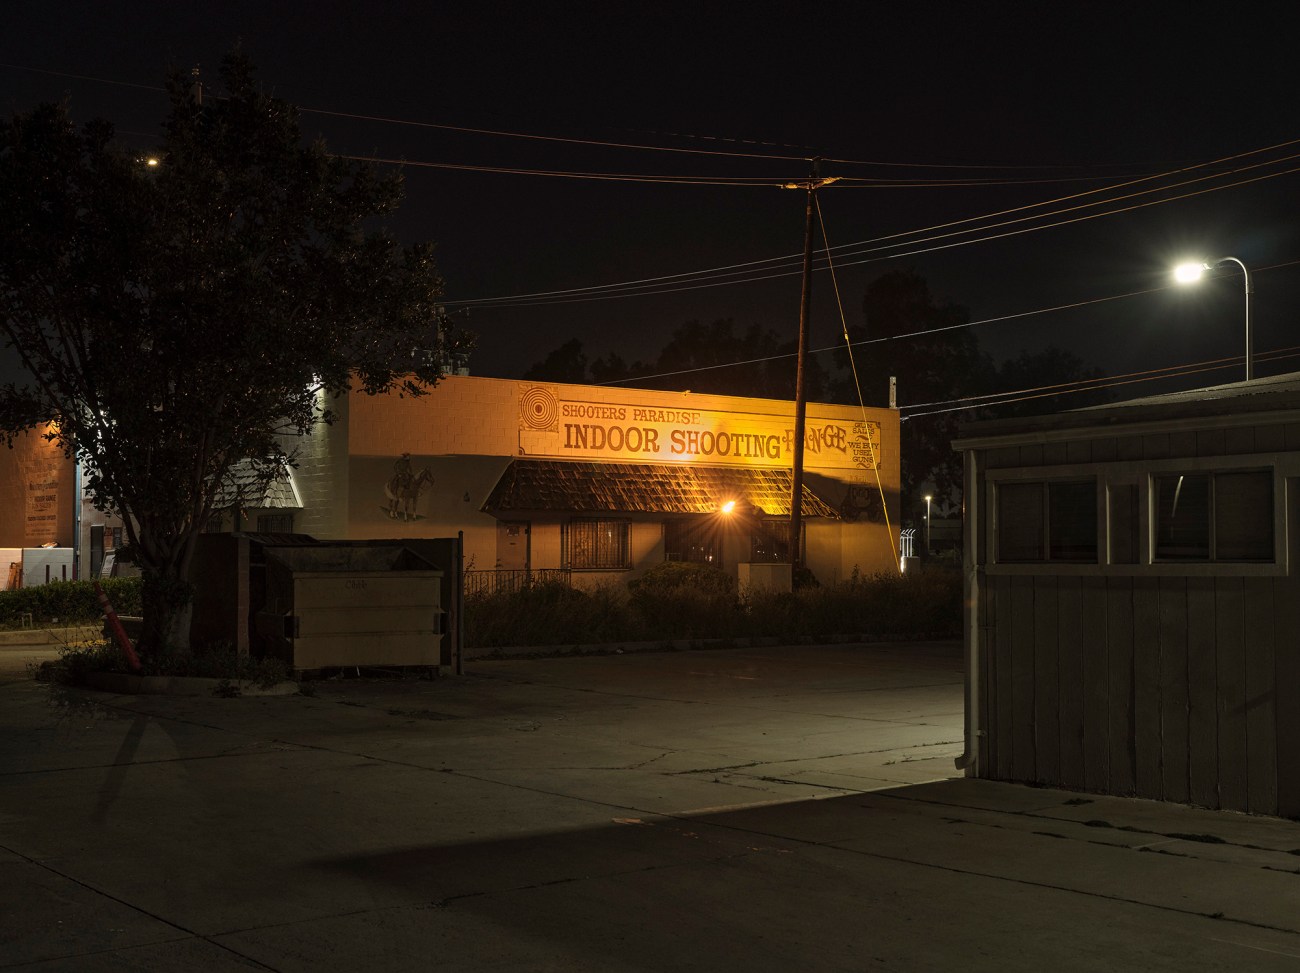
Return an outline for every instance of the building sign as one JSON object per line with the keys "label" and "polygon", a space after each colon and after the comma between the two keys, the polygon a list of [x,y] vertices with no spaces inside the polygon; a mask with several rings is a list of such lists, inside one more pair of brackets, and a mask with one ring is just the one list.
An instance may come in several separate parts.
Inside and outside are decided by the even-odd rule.
{"label": "building sign", "polygon": [[[702,463],[726,466],[790,467],[793,462],[794,418],[758,413],[729,412],[635,404],[616,404],[560,398],[552,388],[520,387],[519,454],[539,458],[620,460],[647,463]],[[848,422],[810,417],[806,420],[804,463],[811,468],[851,470],[874,469],[879,467],[880,423],[864,420]]]}
{"label": "building sign", "polygon": [[41,450],[20,466],[23,481],[25,526],[24,531],[24,546],[38,547],[58,540],[58,508],[59,498],[58,483],[62,456],[46,450]]}

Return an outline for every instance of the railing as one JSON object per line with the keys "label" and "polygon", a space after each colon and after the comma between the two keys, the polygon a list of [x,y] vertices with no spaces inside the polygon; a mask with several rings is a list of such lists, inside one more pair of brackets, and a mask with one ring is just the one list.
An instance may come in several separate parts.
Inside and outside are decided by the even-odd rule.
{"label": "railing", "polygon": [[917,532],[916,528],[908,528],[900,531],[900,556],[906,558],[915,556],[914,550],[915,540]]}
{"label": "railing", "polygon": [[464,574],[464,589],[467,596],[519,591],[532,586],[550,582],[558,582],[567,585],[571,583],[571,571],[567,569],[512,569],[510,570],[467,570]]}

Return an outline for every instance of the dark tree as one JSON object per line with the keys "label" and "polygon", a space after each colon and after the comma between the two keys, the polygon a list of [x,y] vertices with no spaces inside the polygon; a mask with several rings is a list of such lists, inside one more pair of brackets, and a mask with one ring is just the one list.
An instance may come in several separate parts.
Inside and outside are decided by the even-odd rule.
{"label": "dark tree", "polygon": [[588,383],[587,365],[588,361],[581,340],[574,338],[550,352],[544,360],[531,366],[523,375],[524,380],[579,384]]}
{"label": "dark tree", "polygon": [[[775,332],[754,325],[738,333],[733,319],[719,319],[707,325],[693,320],[677,328],[654,361],[628,363],[616,353],[590,361],[591,379],[598,383],[620,382],[635,387],[691,391],[707,394],[793,399],[795,387],[795,342],[782,342]],[[580,361],[584,375],[587,361],[579,341],[573,340],[560,347],[526,373],[525,378],[548,378],[557,381],[581,381],[586,379],[557,377],[563,374],[580,375],[577,365]],[[809,359],[808,399],[815,400],[823,396],[827,384],[825,371],[815,359]],[[564,366],[575,365],[570,372]]]}
{"label": "dark tree", "polygon": [[321,144],[304,144],[295,108],[258,90],[249,60],[234,54],[223,61],[224,96],[200,100],[189,80],[175,74],[168,82],[170,113],[153,163],[114,144],[112,125],[98,121],[77,132],[63,107],[44,106],[11,120],[0,133],[0,286],[4,334],[32,377],[31,384],[0,388],[0,429],[10,435],[50,419],[58,425],[52,438],[85,463],[88,488],[99,506],[122,513],[131,547],[144,576],[144,652],[187,647],[188,570],[196,539],[236,469],[269,483],[292,459],[292,437],[325,420],[331,395],[349,388],[422,395],[466,344],[449,330],[438,304],[442,289],[429,246],[403,248],[370,225],[397,207],[401,180],[329,155]]}
{"label": "dark tree", "polygon": [[997,417],[1040,414],[1095,405],[1110,400],[1107,390],[1091,390],[1066,394],[1061,390],[1072,388],[1075,383],[1103,378],[1101,369],[1089,366],[1075,354],[1053,346],[1038,352],[1023,351],[1015,358],[1004,361],[998,368],[994,390],[1015,394],[1009,396],[1010,401],[993,403],[986,409],[987,415]]}
{"label": "dark tree", "polygon": [[[970,320],[966,308],[934,300],[925,279],[911,270],[887,273],[869,284],[863,302],[865,326],[850,328],[854,359],[865,403],[876,408],[888,404],[889,378],[897,378],[898,405],[905,409],[976,394],[988,388],[993,369],[970,330],[960,327]],[[938,412],[907,418],[901,429],[901,479],[905,510],[922,482],[930,480],[941,495],[961,485],[960,457],[951,450],[960,411]],[[836,359],[842,377],[834,393],[838,401],[857,402],[846,352],[837,352]]]}

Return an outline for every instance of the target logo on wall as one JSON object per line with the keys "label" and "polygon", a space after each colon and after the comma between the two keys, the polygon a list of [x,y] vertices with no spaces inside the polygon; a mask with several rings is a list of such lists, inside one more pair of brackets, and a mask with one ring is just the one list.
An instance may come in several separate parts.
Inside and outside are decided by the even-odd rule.
{"label": "target logo on wall", "polygon": [[546,388],[534,387],[523,391],[520,396],[520,406],[521,428],[539,431],[558,431],[558,399],[554,392]]}

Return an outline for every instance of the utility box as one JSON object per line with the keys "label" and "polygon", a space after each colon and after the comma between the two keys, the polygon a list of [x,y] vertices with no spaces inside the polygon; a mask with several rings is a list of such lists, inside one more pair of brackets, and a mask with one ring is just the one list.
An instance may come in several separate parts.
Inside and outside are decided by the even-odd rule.
{"label": "utility box", "polygon": [[742,562],[737,565],[738,584],[742,590],[759,591],[774,593],[790,593],[793,589],[793,570],[790,562]]}
{"label": "utility box", "polygon": [[297,547],[268,547],[265,552],[265,602],[255,617],[255,629],[268,650],[297,670],[349,666],[439,666],[444,613],[441,602],[442,572],[411,551],[401,547],[321,544]]}

